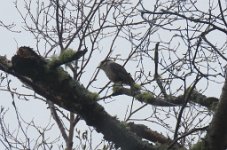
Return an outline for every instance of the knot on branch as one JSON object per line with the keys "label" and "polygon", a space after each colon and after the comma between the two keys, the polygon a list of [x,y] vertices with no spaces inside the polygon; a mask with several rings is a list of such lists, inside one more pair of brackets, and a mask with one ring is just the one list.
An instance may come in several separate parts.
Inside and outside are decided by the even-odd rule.
{"label": "knot on branch", "polygon": [[24,47],[20,47],[17,52],[16,55],[13,56],[11,62],[12,60],[12,67],[15,72],[19,73],[24,76],[28,76],[31,78],[39,77],[36,75],[41,74],[45,71],[44,65],[47,64],[46,60],[42,57],[35,53],[35,52],[32,48],[23,46]]}
{"label": "knot on branch", "polygon": [[[86,49],[82,51],[75,52],[71,50],[66,50],[58,57],[52,60],[48,60],[37,54],[33,49],[29,47],[23,46],[24,47],[20,47],[17,52],[12,58],[12,67],[15,72],[19,73],[24,76],[26,76],[34,80],[39,80],[42,78],[48,78],[50,73],[50,71],[59,71],[58,73],[62,73],[58,70],[64,70],[61,68],[57,69],[60,65],[71,62],[71,61],[79,59],[82,56],[87,52],[87,49]],[[51,77],[51,78],[55,76],[52,73],[50,74],[54,76]]]}

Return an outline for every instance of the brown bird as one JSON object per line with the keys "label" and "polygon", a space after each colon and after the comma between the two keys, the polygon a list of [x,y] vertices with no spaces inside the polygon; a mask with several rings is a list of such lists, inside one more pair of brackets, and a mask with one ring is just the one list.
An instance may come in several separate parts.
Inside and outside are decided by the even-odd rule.
{"label": "brown bird", "polygon": [[105,60],[103,60],[100,64],[98,68],[102,69],[110,80],[111,81],[115,83],[120,83],[128,85],[132,87],[135,83],[135,82],[131,76],[130,73],[127,72],[124,67],[118,64],[111,60],[107,59]]}

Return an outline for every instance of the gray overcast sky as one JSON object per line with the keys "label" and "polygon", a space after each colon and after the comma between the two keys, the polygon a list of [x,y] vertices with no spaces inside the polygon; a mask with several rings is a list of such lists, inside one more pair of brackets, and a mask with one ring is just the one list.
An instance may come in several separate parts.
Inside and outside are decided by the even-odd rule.
{"label": "gray overcast sky", "polygon": [[[10,0],[6,1],[2,1],[0,7],[0,20],[7,24],[15,23],[16,24],[16,28],[14,29],[18,29],[22,31],[21,33],[13,33],[1,27],[0,28],[0,40],[1,42],[0,55],[5,55],[5,53],[9,59],[13,54],[15,54],[17,47],[24,46],[24,45],[33,47],[34,45],[34,41],[32,40],[32,36],[28,33],[24,32],[22,28],[21,27],[21,20],[19,15],[17,11],[14,6],[13,1],[15,0]],[[46,106],[43,102],[36,100],[32,100],[30,101],[16,101],[17,107],[18,105],[19,110],[24,118],[30,120],[34,118],[35,122],[39,124],[43,124],[43,122],[45,122],[50,118],[49,111],[48,109],[47,111],[47,104]],[[10,94],[6,92],[0,92],[1,101],[1,105],[5,107],[10,107],[12,106],[12,102]],[[205,93],[209,96],[212,96],[219,97],[219,96],[221,92],[222,86],[212,85],[211,86],[210,85]],[[127,105],[119,105],[116,103],[113,104],[111,102],[110,105],[106,104],[106,110],[112,111],[115,113],[123,113],[119,111],[116,112],[116,108],[119,110],[126,110]],[[8,120],[11,126],[13,126],[13,123],[16,118],[15,119],[15,114],[12,109],[9,111]],[[15,82],[15,80],[13,83],[15,88],[21,82]],[[206,84],[205,80],[203,83],[199,84],[201,86],[207,85]],[[93,66],[94,70],[98,63],[97,63]],[[106,83],[107,79],[108,78],[104,77]],[[140,115],[145,112],[142,112],[138,115]],[[20,91],[20,87],[18,87],[19,92]],[[216,40],[219,38],[213,38]],[[121,97],[117,98],[121,99]],[[138,105],[140,105],[139,102]],[[44,119],[45,121],[42,120]]]}

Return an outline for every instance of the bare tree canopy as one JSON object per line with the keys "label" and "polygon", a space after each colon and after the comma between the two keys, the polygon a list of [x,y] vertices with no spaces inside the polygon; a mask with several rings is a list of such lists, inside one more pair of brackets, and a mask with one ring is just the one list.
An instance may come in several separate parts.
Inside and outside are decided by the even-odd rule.
{"label": "bare tree canopy", "polygon": [[[227,121],[225,117],[227,113],[227,90],[226,67],[227,57],[226,53],[227,43],[226,39],[227,29],[227,1],[211,1],[183,0],[177,1],[167,0],[145,1],[121,0],[91,0],[52,0],[48,1],[40,0],[34,1],[30,0],[20,1],[15,0],[14,5],[21,23],[9,23],[0,18],[0,28],[7,30],[9,34],[18,35],[26,39],[31,44],[21,45],[18,41],[18,48],[7,50],[14,51],[12,58],[0,52],[0,91],[6,91],[11,95],[7,99],[13,103],[8,108],[2,103],[0,113],[0,145],[6,149],[60,149],[64,150],[89,149],[96,150],[100,149],[107,150],[121,149],[126,150],[184,150],[188,149],[197,150],[222,150],[227,149]],[[23,118],[23,111],[30,114],[34,113],[21,110],[26,108],[17,104],[30,102],[29,106],[35,106],[34,101],[42,102],[44,108],[39,109],[46,111],[43,119],[49,119],[45,125],[43,120],[39,126],[35,120],[36,116],[31,119]],[[11,124],[8,116],[12,109],[16,119]],[[45,112],[39,112],[41,116]],[[31,37],[25,38],[27,34]],[[50,136],[50,132],[55,133]]]}

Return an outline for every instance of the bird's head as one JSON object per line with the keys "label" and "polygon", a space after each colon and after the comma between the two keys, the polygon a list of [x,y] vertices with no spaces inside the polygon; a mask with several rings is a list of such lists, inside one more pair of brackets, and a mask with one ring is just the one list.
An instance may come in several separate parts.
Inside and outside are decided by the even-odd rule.
{"label": "bird's head", "polygon": [[105,70],[106,66],[107,68],[110,63],[113,63],[113,61],[108,59],[104,59],[106,60],[101,61],[99,66],[97,67],[104,70]]}

